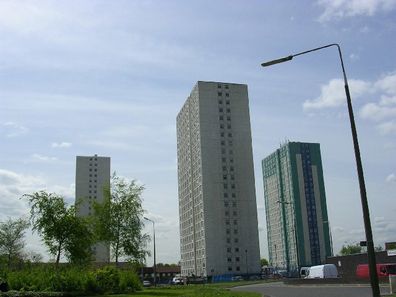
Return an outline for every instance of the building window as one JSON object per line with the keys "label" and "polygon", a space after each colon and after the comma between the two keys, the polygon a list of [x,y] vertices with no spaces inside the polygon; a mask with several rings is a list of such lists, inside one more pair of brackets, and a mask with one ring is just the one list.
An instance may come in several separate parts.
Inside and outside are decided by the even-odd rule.
{"label": "building window", "polygon": [[223,120],[223,116],[219,116],[219,119],[222,120]]}
{"label": "building window", "polygon": [[222,96],[222,92],[218,92],[218,96]]}
{"label": "building window", "polygon": [[232,267],[228,267],[228,271],[232,271]]}
{"label": "building window", "polygon": [[240,271],[240,267],[238,265],[236,268],[236,271]]}
{"label": "building window", "polygon": [[231,252],[231,248],[229,246],[227,249],[228,254],[229,253]]}
{"label": "building window", "polygon": [[228,262],[232,262],[232,260],[229,256],[227,259]]}
{"label": "building window", "polygon": [[229,97],[229,93],[226,93],[226,97]]}
{"label": "building window", "polygon": [[239,248],[237,246],[235,249],[235,252],[239,252]]}
{"label": "building window", "polygon": [[236,262],[239,262],[240,260],[240,258],[238,257],[236,257]]}
{"label": "building window", "polygon": [[218,84],[217,87],[220,88],[221,88],[221,84]]}

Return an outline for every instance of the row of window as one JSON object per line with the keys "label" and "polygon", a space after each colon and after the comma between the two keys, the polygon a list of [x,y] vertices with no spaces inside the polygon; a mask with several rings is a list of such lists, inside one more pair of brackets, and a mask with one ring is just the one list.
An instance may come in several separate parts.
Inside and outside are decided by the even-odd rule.
{"label": "row of window", "polygon": [[[227,84],[225,84],[224,87],[225,89],[229,89],[229,85]],[[219,84],[217,85],[218,89],[221,89],[223,87],[221,86],[223,85]]]}

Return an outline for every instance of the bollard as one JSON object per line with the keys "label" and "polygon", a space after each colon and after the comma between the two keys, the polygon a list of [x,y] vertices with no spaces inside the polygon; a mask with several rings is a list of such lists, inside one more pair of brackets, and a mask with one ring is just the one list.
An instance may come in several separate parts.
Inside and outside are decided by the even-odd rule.
{"label": "bollard", "polygon": [[390,291],[391,295],[393,293],[396,293],[396,275],[389,275],[389,279]]}

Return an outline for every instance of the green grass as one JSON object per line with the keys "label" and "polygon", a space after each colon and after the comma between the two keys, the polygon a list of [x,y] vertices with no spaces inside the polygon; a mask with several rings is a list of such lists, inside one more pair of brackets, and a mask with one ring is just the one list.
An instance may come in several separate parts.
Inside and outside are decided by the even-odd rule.
{"label": "green grass", "polygon": [[[170,287],[156,288],[148,288],[138,292],[132,294],[124,295],[117,295],[117,297],[172,297],[176,296],[191,297],[259,297],[261,294],[246,292],[238,292],[230,291],[226,288],[231,286],[229,282],[227,287],[227,284],[203,285],[175,286]],[[240,285],[241,282],[237,284]]]}

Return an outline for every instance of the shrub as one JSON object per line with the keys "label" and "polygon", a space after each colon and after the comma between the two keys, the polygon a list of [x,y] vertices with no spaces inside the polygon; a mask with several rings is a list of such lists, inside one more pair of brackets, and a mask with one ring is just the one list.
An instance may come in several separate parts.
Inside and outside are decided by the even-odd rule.
{"label": "shrub", "polygon": [[142,289],[141,283],[139,278],[137,274],[135,272],[129,271],[122,271],[121,276],[119,287],[120,292],[123,292],[128,293],[137,291]]}
{"label": "shrub", "polygon": [[37,267],[22,270],[9,272],[7,275],[7,280],[10,290],[44,292],[72,292],[82,294],[120,293],[133,292],[142,288],[138,277],[135,272],[120,270],[112,266],[108,266],[97,270],[90,270],[77,267],[67,266],[56,269],[51,266],[35,266]]}

